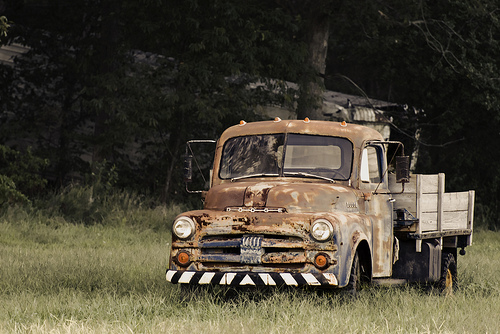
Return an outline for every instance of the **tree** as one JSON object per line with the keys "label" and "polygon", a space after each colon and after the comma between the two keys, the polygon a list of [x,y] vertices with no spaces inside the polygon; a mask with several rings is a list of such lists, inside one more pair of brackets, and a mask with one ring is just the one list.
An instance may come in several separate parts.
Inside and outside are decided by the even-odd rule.
{"label": "tree", "polygon": [[334,9],[335,1],[327,0],[300,0],[288,1],[276,0],[276,2],[285,8],[295,17],[299,17],[303,21],[301,25],[302,29],[301,33],[303,41],[307,48],[307,56],[305,60],[305,65],[298,80],[299,87],[299,96],[297,108],[297,118],[302,119],[306,117],[314,119],[322,119],[323,96],[324,88],[324,80],[329,37],[331,16]]}
{"label": "tree", "polygon": [[12,110],[11,116],[4,119],[1,136],[4,140],[13,139],[36,143],[36,153],[51,161],[51,169],[59,185],[64,185],[75,176],[90,172],[90,161],[105,162],[119,171],[118,184],[146,188],[162,194],[166,201],[180,190],[180,158],[185,140],[195,137],[215,138],[228,125],[236,124],[240,119],[255,120],[254,108],[257,103],[273,102],[273,96],[259,86],[249,90],[249,84],[259,81],[274,83],[269,78],[295,79],[303,61],[302,44],[292,39],[298,28],[294,19],[278,8],[259,6],[267,2],[259,1],[242,4],[238,1],[222,0],[208,3],[191,0],[182,2],[156,1],[116,1],[90,0],[78,3],[54,0],[37,9],[37,16],[28,2],[16,12],[16,34],[32,47],[26,57],[17,61],[12,88],[8,94],[16,98],[4,101],[3,110]]}
{"label": "tree", "polygon": [[[44,1],[42,6],[34,6],[32,1],[7,0],[6,15],[16,23],[9,31],[10,38],[18,37],[31,47],[30,52],[12,68],[0,70],[1,101],[0,138],[1,142],[16,142],[22,148],[33,145],[33,154],[51,161],[48,176],[61,186],[75,177],[91,173],[91,158],[118,172],[117,186],[145,189],[162,195],[164,200],[178,198],[182,192],[180,159],[186,139],[217,137],[224,128],[243,119],[258,119],[254,111],[256,105],[294,103],[294,97],[285,90],[287,80],[300,84],[299,117],[318,118],[323,81],[329,89],[359,94],[359,87],[370,97],[407,104],[426,111],[419,114],[401,113],[393,115],[394,131],[419,147],[420,155],[417,172],[446,172],[449,190],[477,189],[478,214],[494,224],[499,213],[500,183],[499,167],[489,161],[491,143],[498,141],[499,113],[499,14],[495,0],[449,1],[314,1],[216,0],[212,1],[126,0]],[[417,116],[420,138],[413,137]],[[255,83],[268,83],[268,90]],[[284,94],[268,94],[277,90]]]}
{"label": "tree", "polygon": [[[497,3],[491,0],[431,2],[411,1],[400,2],[387,0],[376,2],[354,2],[344,1],[332,22],[332,30],[337,32],[331,36],[330,45],[332,50],[328,65],[329,88],[343,90],[352,89],[336,78],[338,73],[348,76],[371,97],[407,104],[426,110],[419,115],[420,138],[410,138],[419,148],[417,171],[426,173],[447,172],[447,186],[452,190],[476,189],[476,221],[491,226],[498,223],[500,192],[499,166],[490,162],[492,144],[500,139],[498,131],[500,116],[500,89],[498,77],[499,59],[500,20]],[[407,121],[394,119],[398,124],[395,133],[401,130],[406,134],[405,127],[414,125]]]}
{"label": "tree", "polygon": [[[274,8],[263,1],[241,2],[228,0],[208,2],[191,1],[159,3],[152,1],[142,8],[149,20],[138,22],[137,27],[152,37],[136,41],[141,50],[154,51],[168,56],[154,72],[156,90],[151,86],[152,91],[163,90],[164,107],[155,120],[158,129],[164,132],[158,138],[163,138],[168,154],[164,157],[168,164],[165,168],[166,176],[163,192],[168,199],[174,179],[182,180],[179,159],[186,140],[194,138],[216,138],[226,126],[238,123],[240,119],[252,120],[257,118],[253,111],[258,103],[269,103],[270,97],[262,88],[250,89],[249,85],[258,81],[271,82],[270,78],[293,77],[302,62],[301,44],[295,42],[291,36],[298,29],[292,18],[278,8]],[[275,28],[282,25],[282,30]],[[296,49],[300,52],[289,52]]]}

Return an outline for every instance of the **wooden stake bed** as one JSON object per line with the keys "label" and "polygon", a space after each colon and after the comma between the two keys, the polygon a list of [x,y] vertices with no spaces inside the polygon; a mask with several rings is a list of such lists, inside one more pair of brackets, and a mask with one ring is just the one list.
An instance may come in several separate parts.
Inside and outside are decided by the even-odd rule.
{"label": "wooden stake bed", "polygon": [[[395,200],[394,209],[406,209],[416,218],[415,227],[408,234],[408,238],[418,240],[451,236],[468,235],[466,247],[472,243],[472,236],[475,192],[473,190],[464,192],[457,192],[445,193],[445,177],[444,173],[431,175],[415,174],[411,176],[409,183],[405,184],[405,191],[401,194],[393,194]],[[391,175],[389,181],[391,191],[395,193],[401,191],[401,184],[395,183],[395,176]],[[417,250],[419,247],[419,243],[417,243]]]}

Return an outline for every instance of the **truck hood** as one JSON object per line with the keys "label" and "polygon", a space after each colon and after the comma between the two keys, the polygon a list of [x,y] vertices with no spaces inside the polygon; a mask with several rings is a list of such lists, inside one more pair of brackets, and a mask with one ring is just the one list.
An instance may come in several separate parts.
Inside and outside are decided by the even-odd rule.
{"label": "truck hood", "polygon": [[239,182],[227,183],[215,186],[208,191],[205,201],[205,208],[213,210],[251,209],[251,208],[286,209],[287,212],[333,212],[337,211],[346,212],[359,212],[358,197],[354,189],[350,187],[342,185],[326,183],[288,182],[273,181],[269,182]]}

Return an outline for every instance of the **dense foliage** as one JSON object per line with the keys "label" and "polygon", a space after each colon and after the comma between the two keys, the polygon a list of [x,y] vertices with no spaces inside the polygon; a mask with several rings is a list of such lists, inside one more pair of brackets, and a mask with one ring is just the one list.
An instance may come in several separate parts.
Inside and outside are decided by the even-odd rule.
{"label": "dense foliage", "polygon": [[[90,184],[103,181],[95,178],[109,175],[109,186],[153,193],[164,201],[179,200],[184,196],[181,173],[184,141],[194,138],[216,138],[224,128],[241,120],[257,120],[256,105],[294,103],[296,96],[281,85],[282,80],[300,82],[317,74],[307,66],[311,19],[319,14],[303,11],[311,1],[161,0],[88,0],[75,2],[70,0],[4,0],[0,12],[10,20],[9,38],[30,46],[30,51],[12,67],[0,66],[0,142],[24,156],[48,161],[49,165],[31,171],[47,180],[50,186],[60,187],[75,181]],[[321,1],[321,8],[330,20],[325,82],[328,89],[370,96],[415,107],[422,112],[405,119],[394,119],[394,135],[420,151],[416,171],[426,173],[446,172],[448,190],[477,189],[476,220],[491,227],[500,226],[500,166],[492,161],[495,145],[500,139],[500,86],[499,82],[500,14],[496,0],[443,1],[351,1],[343,0],[331,3]],[[0,170],[5,187],[11,190],[16,171]],[[257,82],[272,84],[276,94],[270,95]],[[8,22],[2,18],[2,28]]]}
{"label": "dense foliage", "polygon": [[403,138],[413,131],[400,131],[417,126],[419,131],[418,138],[412,139],[419,153],[417,172],[428,173],[446,172],[448,190],[457,191],[471,189],[476,189],[476,221],[494,226],[500,226],[500,167],[496,162],[497,144],[500,140],[500,57],[500,13],[497,0],[450,1],[399,1],[386,0],[377,2],[367,1],[344,1],[338,14],[332,22],[329,64],[330,76],[330,88],[355,90],[333,75],[340,73],[349,77],[366,91],[369,96],[410,105],[424,110],[405,122],[400,122],[394,132]]}
{"label": "dense foliage", "polygon": [[120,174],[116,185],[150,191],[159,194],[166,200],[182,192],[179,158],[185,141],[192,138],[215,138],[227,126],[237,123],[240,119],[253,120],[257,117],[253,111],[257,104],[270,99],[262,88],[247,89],[249,83],[273,77],[294,79],[292,67],[300,68],[304,54],[299,43],[295,42],[293,36],[298,30],[297,21],[277,8],[270,8],[254,2],[245,5],[232,1],[218,1],[211,3],[192,1],[177,2],[173,1],[87,1],[76,4],[70,1],[49,1],[42,7],[27,1],[8,15],[15,22],[9,35],[32,48],[26,56],[17,60],[14,70],[6,69],[3,74],[9,85],[4,88],[1,141],[15,140],[20,149],[34,145],[38,154],[51,160],[51,180],[57,185],[63,185],[85,174],[90,175],[95,168],[91,163],[106,161],[109,168],[116,168]]}

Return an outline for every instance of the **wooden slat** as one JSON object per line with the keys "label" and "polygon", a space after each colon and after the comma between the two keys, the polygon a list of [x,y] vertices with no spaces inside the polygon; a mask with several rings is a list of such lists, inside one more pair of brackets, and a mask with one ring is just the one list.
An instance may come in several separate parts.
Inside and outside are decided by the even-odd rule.
{"label": "wooden slat", "polygon": [[[457,193],[444,193],[442,197],[442,206],[443,212],[468,210],[469,204],[469,192],[461,192]],[[408,194],[404,193],[396,196],[395,208],[405,208],[414,214],[416,213],[416,194]],[[438,194],[422,194],[420,198],[421,204],[422,212],[438,212]]]}
{"label": "wooden slat", "polygon": [[421,211],[424,212],[437,212],[438,210],[438,194],[436,193],[434,194],[421,194],[420,199],[420,203]]}
{"label": "wooden slat", "polygon": [[[459,229],[469,229],[468,218],[468,211],[453,211],[451,212],[443,212],[442,230]],[[438,212],[424,212],[419,218],[419,224],[421,228],[421,231],[439,231],[438,226]]]}
{"label": "wooden slat", "polygon": [[443,210],[446,211],[463,211],[463,210],[467,211],[469,207],[469,192],[456,192],[452,193],[445,193],[443,197]]}
{"label": "wooden slat", "polygon": [[451,212],[444,212],[443,215],[443,220],[442,224],[443,230],[462,229],[468,229],[468,211],[453,211]]}
{"label": "wooden slat", "polygon": [[[417,193],[417,178],[422,179],[422,189],[421,193],[438,193],[438,175],[412,174],[411,173],[410,182],[405,184],[405,193]],[[401,184],[395,183],[395,175],[391,174],[389,177],[389,181],[390,191],[395,193],[401,191]]]}
{"label": "wooden slat", "polygon": [[439,176],[438,174],[434,175],[427,175],[421,174],[423,184],[421,190],[423,194],[433,193],[437,193],[438,191]]}
{"label": "wooden slat", "polygon": [[417,229],[417,233],[419,233],[429,231],[437,231],[437,212],[426,212],[421,214],[419,218],[419,229]]}

